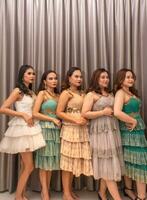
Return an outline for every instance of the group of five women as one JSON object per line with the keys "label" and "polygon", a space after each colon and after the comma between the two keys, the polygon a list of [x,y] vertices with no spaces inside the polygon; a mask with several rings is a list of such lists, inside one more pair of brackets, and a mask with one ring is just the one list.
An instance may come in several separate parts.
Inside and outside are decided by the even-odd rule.
{"label": "group of five women", "polygon": [[[144,132],[145,126],[139,112],[141,103],[140,99],[134,86],[136,77],[133,71],[129,69],[121,69],[117,74],[113,93],[110,89],[110,76],[108,71],[102,68],[94,71],[86,94],[83,89],[81,68],[75,67],[69,68],[60,95],[57,88],[58,78],[55,71],[45,71],[42,76],[37,96],[37,98],[32,89],[32,84],[35,78],[34,67],[27,65],[22,65],[19,71],[16,87],[0,108],[0,112],[14,117],[10,120],[8,128],[0,144],[0,152],[4,152],[12,154],[19,153],[21,156],[21,162],[22,170],[18,181],[15,200],[27,200],[25,193],[25,188],[29,177],[34,167],[39,169],[39,174],[41,186],[41,200],[50,200],[49,190],[50,186],[51,174],[53,170],[62,170],[63,200],[69,200],[80,199],[73,191],[72,188],[73,175],[77,177],[83,174],[87,176],[93,176],[96,180],[100,179],[100,187],[98,193],[98,197],[103,200],[108,199],[106,193],[107,187],[114,200],[121,200],[116,181],[120,181],[123,175],[125,181],[124,194],[133,200],[144,200],[146,197],[147,171],[147,143]],[[132,190],[132,180],[136,180],[137,194]],[[15,110],[11,109],[11,104],[15,104]],[[33,161],[33,152],[35,156]]]}

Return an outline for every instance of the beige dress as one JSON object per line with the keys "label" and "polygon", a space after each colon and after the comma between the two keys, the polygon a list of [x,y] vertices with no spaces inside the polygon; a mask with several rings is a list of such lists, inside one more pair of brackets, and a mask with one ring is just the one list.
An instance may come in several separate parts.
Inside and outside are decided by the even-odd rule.
{"label": "beige dress", "polygon": [[[95,179],[99,179],[101,178],[109,180],[120,181],[121,177],[124,173],[124,164],[123,157],[121,140],[118,120],[113,116],[101,116],[91,120],[90,123],[90,143],[92,151],[92,161],[93,165],[94,177]],[[94,103],[92,110],[95,111],[102,110],[106,107],[111,107],[113,108],[114,101],[114,97],[111,95],[107,96],[103,96]]]}
{"label": "beige dress", "polygon": [[[71,172],[77,177],[83,174],[88,176],[93,175],[92,165],[91,160],[91,154],[90,150],[89,137],[87,125],[83,126],[64,121],[63,120],[63,125],[61,129],[61,151],[60,168],[63,170]],[[71,98],[68,102],[65,112],[67,113],[78,120],[81,115],[81,109],[83,104],[83,100],[84,96],[69,92],[73,95],[72,96]]]}

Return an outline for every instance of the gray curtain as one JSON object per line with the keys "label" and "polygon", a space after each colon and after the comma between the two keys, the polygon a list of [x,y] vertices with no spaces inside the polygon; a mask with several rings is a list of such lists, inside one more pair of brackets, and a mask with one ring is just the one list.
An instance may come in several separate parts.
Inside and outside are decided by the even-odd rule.
{"label": "gray curtain", "polygon": [[[147,0],[0,0],[0,90],[0,104],[8,95],[15,85],[18,68],[21,64],[30,64],[34,66],[38,75],[36,83],[37,88],[42,72],[46,69],[55,69],[59,75],[60,84],[64,77],[67,69],[72,66],[79,66],[84,71],[86,86],[94,69],[101,67],[107,68],[111,73],[111,81],[113,82],[116,71],[123,67],[132,68],[137,75],[137,87],[143,101],[143,115],[147,124],[147,94],[145,88],[147,85],[147,58],[146,54],[147,48]],[[6,190],[13,191],[16,186],[19,164],[19,160],[17,156],[13,156],[0,154],[0,191]],[[81,177],[75,180],[75,188],[79,189],[85,186],[90,190],[95,189],[97,186],[92,178]],[[34,172],[29,183],[30,188],[39,190],[37,172]],[[8,118],[4,116],[0,116],[0,136],[1,138],[7,126]],[[57,190],[61,190],[61,184],[60,175],[56,172],[57,182],[53,181],[53,188]]]}

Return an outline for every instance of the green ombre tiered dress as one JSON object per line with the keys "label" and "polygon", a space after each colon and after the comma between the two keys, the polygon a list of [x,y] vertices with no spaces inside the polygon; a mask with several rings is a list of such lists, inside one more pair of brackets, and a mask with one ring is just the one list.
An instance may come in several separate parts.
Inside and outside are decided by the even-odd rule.
{"label": "green ombre tiered dress", "polygon": [[[40,123],[42,130],[43,136],[46,142],[46,147],[40,149],[36,151],[35,158],[35,167],[38,168],[46,170],[59,170],[60,168],[60,130],[53,122],[45,121],[40,121]],[[53,99],[47,99],[41,106],[41,113],[42,113],[51,117],[57,118],[56,114],[55,113],[57,105],[57,101]]]}
{"label": "green ombre tiered dress", "polygon": [[133,131],[129,131],[126,126],[125,122],[120,122],[120,128],[122,137],[122,141],[124,153],[124,158],[126,170],[126,175],[134,180],[145,183],[147,183],[147,141],[144,134],[145,126],[139,112],[141,103],[140,99],[133,97],[131,97],[129,101],[125,104],[124,103],[123,109],[122,111],[129,115],[133,117],[138,121],[137,125]]}

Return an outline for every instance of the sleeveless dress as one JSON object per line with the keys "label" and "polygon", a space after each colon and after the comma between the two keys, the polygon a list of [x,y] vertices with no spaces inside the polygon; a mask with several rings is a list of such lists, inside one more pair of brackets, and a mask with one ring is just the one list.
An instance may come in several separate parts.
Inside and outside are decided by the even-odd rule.
{"label": "sleeveless dress", "polygon": [[[108,180],[120,181],[124,171],[123,153],[122,150],[121,139],[118,120],[113,116],[101,116],[94,119],[91,119],[90,124],[90,143],[92,151],[92,161],[93,165],[94,177],[96,179],[98,179],[102,178]],[[98,111],[102,110],[106,107],[112,107],[113,109],[114,101],[114,97],[111,95],[107,96],[101,96],[94,104],[92,108],[92,111]]]}
{"label": "sleeveless dress", "polygon": [[[8,126],[9,126],[5,133],[5,135],[1,142],[0,143],[0,152],[3,152],[13,154],[31,151],[31,152],[44,146],[45,146],[45,142],[42,135],[42,131],[38,121],[34,121],[34,125],[31,127],[29,127],[23,118],[19,117],[14,117],[9,121]],[[26,95],[24,93],[24,95],[21,100],[15,102],[15,105],[16,111],[25,113],[31,116],[32,116],[32,110],[34,102],[34,98],[30,97],[32,96]]]}
{"label": "sleeveless dress", "polygon": [[[46,147],[44,147],[40,149],[35,152],[35,167],[38,168],[46,170],[59,170],[60,168],[60,162],[59,164],[60,156],[60,130],[53,122],[45,121],[40,121],[40,123],[42,130],[43,136],[46,142]],[[41,106],[41,113],[42,113],[49,116],[50,117],[57,118],[56,114],[55,113],[57,105],[57,101],[53,99],[47,99]]]}
{"label": "sleeveless dress", "polygon": [[[83,125],[79,125],[65,121],[63,121],[63,125],[61,129],[61,153],[60,168],[63,170],[71,172],[77,177],[83,174],[87,176],[93,175],[92,165],[91,160],[91,155],[89,141],[89,137],[87,125],[81,126]],[[72,117],[79,119],[81,115],[81,109],[83,104],[83,100],[84,96],[80,95],[70,92],[72,95],[71,99],[68,102],[65,112]]]}
{"label": "sleeveless dress", "polygon": [[144,131],[145,129],[145,125],[139,113],[141,104],[141,100],[135,97],[131,97],[129,101],[125,104],[124,105],[122,111],[129,115],[137,120],[137,125],[134,129],[133,131],[129,131],[124,122],[120,121],[120,127],[122,139],[123,148],[124,152],[124,159],[125,163],[126,171],[125,175],[131,178],[136,181],[147,183],[147,141],[145,137]]}

